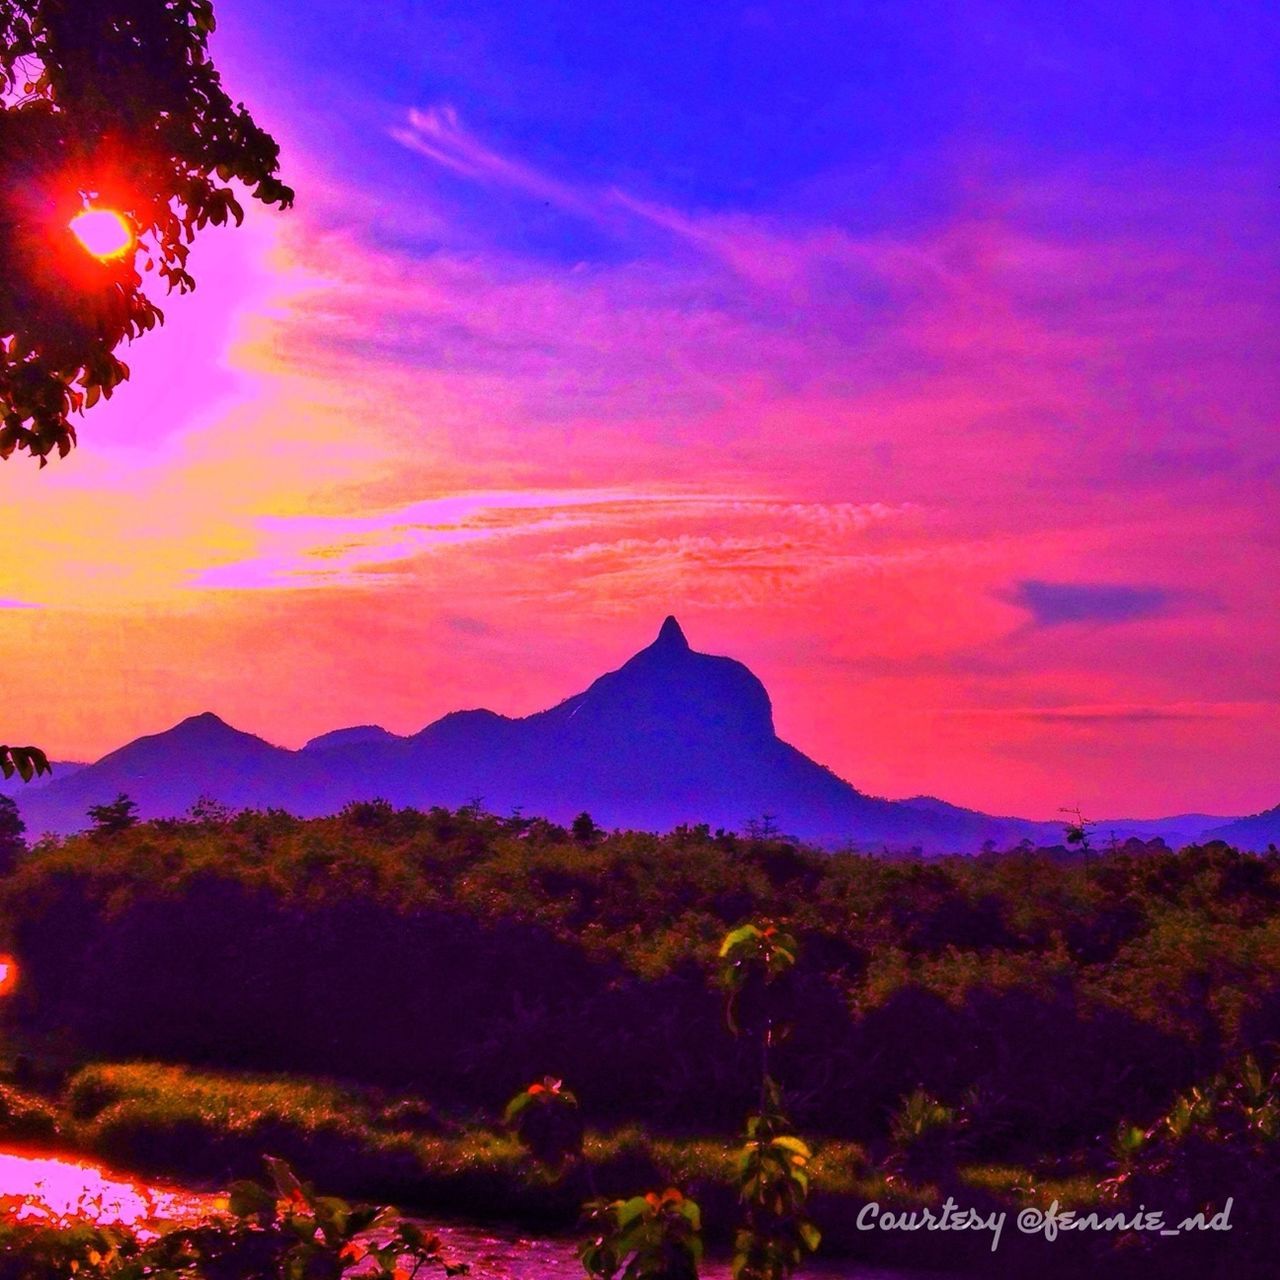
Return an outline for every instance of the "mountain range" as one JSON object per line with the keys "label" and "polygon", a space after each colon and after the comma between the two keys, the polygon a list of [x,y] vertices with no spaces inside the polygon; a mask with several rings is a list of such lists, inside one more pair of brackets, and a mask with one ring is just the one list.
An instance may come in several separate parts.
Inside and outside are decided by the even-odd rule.
{"label": "mountain range", "polygon": [[[400,806],[459,806],[480,798],[489,812],[526,812],[564,822],[586,810],[603,826],[663,830],[688,822],[739,830],[769,814],[780,831],[829,847],[971,853],[990,843],[1004,849],[1027,839],[1040,846],[1061,843],[1064,824],[988,815],[924,796],[896,801],[868,796],[776,735],[769,696],[760,680],[737,660],[693,651],[675,618],[668,617],[654,642],[585,690],[544,711],[516,719],[483,709],[452,712],[409,737],[367,724],[322,734],[294,752],[233,728],[212,713],[196,715],[159,734],[142,737],[88,765],[56,765],[53,781],[5,790],[17,798],[29,833],[68,833],[87,826],[86,809],[125,792],[136,801],[143,818],[182,816],[203,795],[234,809],[280,807],[305,817],[332,813],[350,801],[380,797]],[[1253,818],[1236,819],[1194,814],[1164,819],[1101,821],[1095,840],[1162,837],[1174,846],[1216,836],[1259,849],[1280,836],[1280,808]]]}

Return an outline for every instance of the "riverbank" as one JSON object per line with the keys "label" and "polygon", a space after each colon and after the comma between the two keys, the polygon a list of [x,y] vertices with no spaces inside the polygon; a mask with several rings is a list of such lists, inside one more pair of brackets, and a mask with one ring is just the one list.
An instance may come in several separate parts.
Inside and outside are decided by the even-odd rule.
{"label": "riverbank", "polygon": [[[397,1205],[413,1213],[471,1223],[503,1224],[552,1236],[574,1229],[582,1202],[595,1191],[613,1197],[674,1184],[701,1203],[709,1242],[724,1244],[737,1218],[733,1178],[736,1144],[721,1137],[649,1133],[635,1126],[588,1133],[585,1168],[552,1178],[535,1165],[510,1134],[481,1117],[441,1113],[426,1099],[316,1080],[203,1072],[155,1063],[88,1066],[73,1074],[57,1094],[44,1097],[5,1087],[0,1140],[84,1154],[116,1169],[214,1191],[239,1178],[260,1176],[263,1154],[281,1156],[324,1192]],[[876,1166],[865,1149],[855,1143],[831,1140],[815,1144],[813,1213],[824,1235],[822,1256],[898,1267],[981,1270],[990,1263],[989,1240],[977,1232],[966,1236],[860,1230],[857,1217],[869,1203],[900,1211],[940,1204],[947,1196],[985,1214],[1052,1202],[1081,1206],[1097,1201],[1092,1179],[1035,1180],[1027,1170],[974,1165],[918,1182]],[[1061,1268],[1075,1249],[1056,1249],[1053,1261]],[[1005,1240],[1010,1255],[1026,1242]]]}
{"label": "riverbank", "polygon": [[[12,1153],[0,1146],[0,1188],[7,1212],[0,1216],[0,1277],[32,1280],[60,1280],[70,1271],[98,1276],[92,1248],[98,1242],[119,1247],[130,1238],[146,1246],[171,1229],[187,1229],[227,1213],[228,1197],[148,1183],[78,1157]],[[441,1255],[453,1266],[464,1265],[469,1280],[583,1280],[576,1237],[535,1233],[504,1226],[465,1224],[435,1219],[411,1219],[415,1226],[439,1241]],[[955,1280],[952,1273],[881,1267],[835,1258],[811,1260],[805,1271],[816,1280]],[[699,1271],[700,1280],[730,1280],[731,1270],[727,1253],[712,1251]]]}

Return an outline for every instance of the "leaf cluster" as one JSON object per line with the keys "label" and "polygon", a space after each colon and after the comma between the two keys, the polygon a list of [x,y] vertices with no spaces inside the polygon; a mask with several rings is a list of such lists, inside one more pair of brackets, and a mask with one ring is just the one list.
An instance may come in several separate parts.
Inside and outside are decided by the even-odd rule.
{"label": "leaf cluster", "polygon": [[703,1254],[701,1213],[698,1204],[673,1187],[611,1202],[601,1199],[587,1205],[586,1222],[590,1237],[579,1252],[587,1274],[600,1280],[695,1280]]}
{"label": "leaf cluster", "polygon": [[45,753],[41,749],[31,746],[11,746],[0,744],[0,771],[7,780],[17,774],[25,783],[37,776],[52,773],[52,768]]}
{"label": "leaf cluster", "polygon": [[773,1081],[765,1081],[765,1108],[748,1119],[745,1142],[737,1158],[736,1173],[744,1219],[735,1236],[732,1270],[734,1280],[786,1280],[818,1246],[822,1235],[805,1211],[811,1183],[808,1168],[813,1154],[807,1143],[794,1133],[781,1107],[779,1091]]}
{"label": "leaf cluster", "polygon": [[559,1169],[570,1159],[580,1158],[583,1150],[584,1125],[576,1095],[564,1088],[561,1080],[548,1076],[541,1081],[533,1083],[514,1097],[505,1108],[504,1120],[515,1132],[520,1142],[538,1162],[554,1169]]}
{"label": "leaf cluster", "polygon": [[[294,193],[278,179],[278,145],[226,91],[207,49],[215,23],[210,0],[0,0],[0,421],[0,458],[25,449],[43,465],[53,451],[65,457],[76,441],[72,417],[108,397],[130,373],[116,349],[161,324],[163,311],[143,288],[143,273],[152,273],[166,292],[188,292],[196,283],[187,266],[191,243],[203,227],[244,220],[239,188],[268,205],[289,206]],[[74,216],[90,204],[114,210],[128,223],[139,250],[101,262],[82,249],[69,227]]]}

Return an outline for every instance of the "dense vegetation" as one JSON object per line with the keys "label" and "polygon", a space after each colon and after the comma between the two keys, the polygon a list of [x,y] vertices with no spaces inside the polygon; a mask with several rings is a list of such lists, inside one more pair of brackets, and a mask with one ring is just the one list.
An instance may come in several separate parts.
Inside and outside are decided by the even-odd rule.
{"label": "dense vegetation", "polygon": [[0,886],[0,920],[24,971],[11,1013],[27,1036],[71,1059],[142,1057],[243,1068],[299,1071],[427,1090],[434,1099],[494,1110],[530,1079],[548,1072],[572,1081],[593,1119],[736,1128],[752,1101],[755,1062],[723,1037],[714,956],[725,930],[748,919],[783,918],[805,943],[787,982],[793,1032],[776,1050],[797,1120],[812,1130],[867,1141],[883,1136],[886,1114],[915,1086],[968,1109],[972,1139],[989,1157],[1069,1152],[1126,1119],[1148,1121],[1180,1090],[1280,1037],[1280,861],[1216,847],[1096,856],[1088,867],[1048,853],[918,863],[810,853],[778,839],[752,841],[695,830],[573,839],[563,828],[472,813],[398,811],[358,805],[332,819],[301,821],[279,813],[140,825],[110,834],[42,842]]}
{"label": "dense vegetation", "polygon": [[[158,1067],[98,1068],[74,1078],[61,1103],[81,1142],[134,1165],[189,1166],[197,1150],[206,1176],[239,1172],[270,1147],[359,1195],[417,1185],[427,1200],[457,1209],[483,1201],[537,1214],[567,1213],[581,1188],[530,1178],[498,1117],[510,1097],[544,1074],[567,1080],[579,1098],[606,1189],[691,1178],[712,1201],[732,1184],[724,1169],[744,1117],[761,1104],[758,1042],[726,1034],[716,952],[726,931],[748,920],[779,920],[802,944],[774,992],[790,1028],[769,1050],[792,1123],[818,1139],[818,1216],[830,1231],[831,1204],[952,1184],[1002,1203],[1060,1194],[1078,1205],[1142,1198],[1180,1212],[1236,1194],[1238,1224],[1270,1211],[1280,1113],[1272,1075],[1280,1032],[1280,861],[1213,845],[1174,852],[1136,845],[1084,859],[1063,849],[922,862],[814,853],[785,840],[682,829],[662,837],[460,811],[397,811],[375,802],[326,820],[217,812],[38,843],[0,884],[3,938],[22,961],[22,980],[8,1011],[12,1032],[41,1064],[148,1058],[203,1067],[177,1082]],[[246,1086],[208,1071],[274,1071],[342,1079],[345,1100],[250,1104]]]}

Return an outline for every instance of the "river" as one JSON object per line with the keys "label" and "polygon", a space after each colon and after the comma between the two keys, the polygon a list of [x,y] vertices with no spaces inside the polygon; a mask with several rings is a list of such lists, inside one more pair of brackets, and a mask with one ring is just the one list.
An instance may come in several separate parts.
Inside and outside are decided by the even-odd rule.
{"label": "river", "polygon": [[[146,1238],[168,1223],[189,1221],[225,1207],[225,1200],[213,1194],[140,1180],[77,1157],[0,1150],[0,1208],[25,1220],[57,1222],[92,1221],[102,1225],[124,1225]],[[572,1238],[530,1235],[520,1231],[431,1220],[427,1224],[441,1239],[447,1257],[469,1264],[471,1280],[582,1280],[583,1273]],[[817,1280],[941,1280],[938,1274],[872,1267],[848,1260],[816,1260],[803,1271]],[[729,1280],[728,1261],[712,1257],[702,1269],[705,1280]]]}

